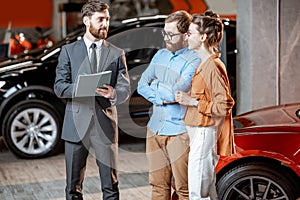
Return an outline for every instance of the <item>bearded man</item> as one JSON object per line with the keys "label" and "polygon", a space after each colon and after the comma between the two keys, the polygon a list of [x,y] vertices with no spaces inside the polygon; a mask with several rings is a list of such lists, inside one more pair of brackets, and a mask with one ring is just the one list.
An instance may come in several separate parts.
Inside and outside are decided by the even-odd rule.
{"label": "bearded man", "polygon": [[[65,191],[67,200],[79,199],[83,200],[83,185],[86,162],[90,148],[94,148],[94,154],[99,170],[103,200],[119,200],[119,195],[118,182],[116,166],[118,142],[117,115],[116,105],[125,102],[130,94],[130,85],[125,56],[124,51],[105,41],[108,31],[110,17],[107,4],[100,1],[92,0],[83,5],[81,12],[86,31],[82,39],[66,45],[62,47],[57,66],[54,87],[55,94],[59,97],[65,99],[67,102],[62,132],[62,138],[65,142],[66,182],[66,186]],[[102,87],[95,90],[95,95],[84,97],[75,97],[75,92],[78,75],[83,74],[90,74],[105,71],[112,71],[110,84],[106,84]]]}

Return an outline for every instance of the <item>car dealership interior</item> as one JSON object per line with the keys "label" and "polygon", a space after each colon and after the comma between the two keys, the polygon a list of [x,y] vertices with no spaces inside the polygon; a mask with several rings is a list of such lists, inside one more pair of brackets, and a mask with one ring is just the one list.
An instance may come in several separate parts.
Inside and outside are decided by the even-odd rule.
{"label": "car dealership interior", "polygon": [[[152,104],[137,93],[137,85],[142,73],[146,69],[155,53],[160,49],[165,47],[164,37],[161,33],[164,27],[164,21],[167,15],[178,10],[185,10],[192,14],[204,12],[210,9],[220,14],[224,27],[223,39],[220,46],[221,60],[225,63],[235,104],[233,110],[233,121],[236,152],[231,156],[221,156],[216,168],[217,178],[216,186],[220,200],[273,199],[300,200],[300,83],[299,61],[300,57],[300,0],[294,0],[176,0],[101,0],[110,6],[110,27],[107,40],[125,51],[127,65],[130,78],[131,90],[130,98],[123,104],[117,107],[119,120],[119,174],[121,199],[132,200],[151,199],[151,188],[149,184],[147,159],[145,153],[146,146],[145,142],[147,123],[152,113]],[[53,87],[58,57],[63,45],[82,39],[85,30],[82,21],[80,11],[86,0],[20,0],[8,1],[1,2],[0,25],[0,181],[0,199],[9,200],[64,200],[65,175],[64,146],[61,137],[61,129],[67,100],[58,98],[54,93]],[[87,200],[101,199],[102,192],[99,187],[98,167],[92,154],[88,159],[88,168],[84,185],[84,193]],[[178,200],[176,192],[172,189],[172,200]],[[47,121],[47,126],[41,123]]]}
{"label": "car dealership interior", "polygon": [[[264,1],[256,0],[251,1],[243,0],[233,0],[221,2],[216,0],[186,1],[163,0],[159,1],[151,0],[104,0],[111,5],[112,13],[112,19],[121,19],[152,14],[167,14],[175,10],[184,9],[193,13],[197,12],[201,13],[207,9],[212,9],[221,14],[221,16],[228,17],[237,21],[237,65],[232,68],[236,68],[237,76],[237,87],[237,113],[243,113],[251,110],[269,106],[295,102],[300,99],[300,93],[298,93],[299,71],[296,66],[299,55],[299,13],[298,15],[299,2],[294,0],[289,0],[285,1],[279,0]],[[58,40],[77,27],[81,22],[79,10],[84,0],[46,0],[42,1],[34,0],[28,1],[3,1],[1,7],[6,8],[1,12],[0,27],[0,40],[4,39],[5,33],[9,26],[14,33],[24,32],[26,37],[31,40],[36,44],[41,35],[51,36],[50,39]],[[37,31],[35,27],[41,27],[42,31]]]}

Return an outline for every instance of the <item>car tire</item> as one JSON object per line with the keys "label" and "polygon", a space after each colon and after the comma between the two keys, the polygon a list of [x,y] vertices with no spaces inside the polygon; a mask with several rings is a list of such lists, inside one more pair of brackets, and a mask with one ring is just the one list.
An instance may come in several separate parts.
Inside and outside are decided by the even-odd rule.
{"label": "car tire", "polygon": [[286,170],[286,174],[283,169],[270,164],[262,163],[246,163],[235,167],[225,174],[218,180],[217,185],[218,195],[220,200],[234,200],[259,199],[266,200],[271,199],[294,200],[297,198],[297,190],[299,190],[299,187],[296,182],[290,174]]}
{"label": "car tire", "polygon": [[8,148],[16,155],[21,158],[39,158],[48,156],[59,152],[62,148],[62,142],[60,138],[61,134],[61,130],[62,118],[58,111],[52,105],[47,102],[40,100],[25,100],[18,103],[9,110],[4,120],[4,131],[3,136]]}

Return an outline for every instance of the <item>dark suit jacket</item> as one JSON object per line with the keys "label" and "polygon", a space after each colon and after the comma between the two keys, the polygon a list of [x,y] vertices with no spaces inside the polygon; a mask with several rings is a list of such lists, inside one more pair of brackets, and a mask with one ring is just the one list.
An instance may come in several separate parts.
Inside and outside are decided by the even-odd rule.
{"label": "dark suit jacket", "polygon": [[89,60],[86,46],[83,39],[82,39],[73,43],[63,46],[58,61],[58,65],[56,71],[56,77],[54,85],[54,91],[58,97],[67,99],[67,103],[62,132],[62,139],[72,142],[79,142],[85,135],[90,124],[92,116],[96,116],[101,127],[100,134],[104,134],[108,140],[107,142],[113,142],[117,140],[117,116],[116,105],[126,101],[130,94],[130,85],[124,51],[105,41],[103,41],[100,52],[100,62],[99,71],[112,70],[112,77],[110,85],[114,87],[116,91],[116,98],[113,102],[103,97],[86,97],[74,98],[76,80],[78,75],[86,73],[90,74],[92,69]]}

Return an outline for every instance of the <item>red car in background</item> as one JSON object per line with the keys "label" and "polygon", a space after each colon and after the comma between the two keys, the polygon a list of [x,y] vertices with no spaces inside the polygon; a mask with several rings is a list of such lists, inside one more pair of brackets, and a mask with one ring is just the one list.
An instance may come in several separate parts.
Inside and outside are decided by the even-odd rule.
{"label": "red car in background", "polygon": [[[235,134],[236,154],[229,157],[221,157],[217,166],[217,187],[219,200],[290,200],[295,200],[300,197],[300,102],[298,103],[288,104],[260,109],[239,115],[234,118]],[[173,200],[178,199],[176,194],[173,194]]]}
{"label": "red car in background", "polygon": [[271,199],[294,200],[300,197],[300,103],[295,103],[259,109],[234,117],[235,135],[235,141],[237,153],[230,157],[221,157],[217,166],[217,187],[220,200],[240,200],[245,199],[267,200]]}

